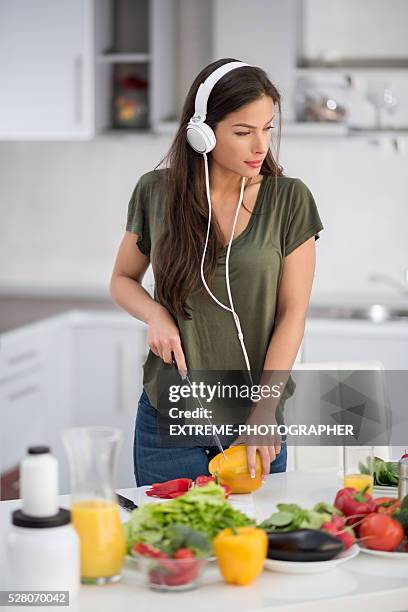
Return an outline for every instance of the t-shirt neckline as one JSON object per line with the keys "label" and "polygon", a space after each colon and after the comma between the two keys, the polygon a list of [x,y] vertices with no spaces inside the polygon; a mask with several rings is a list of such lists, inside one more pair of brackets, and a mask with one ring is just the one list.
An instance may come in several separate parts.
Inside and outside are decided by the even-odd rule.
{"label": "t-shirt neckline", "polygon": [[[251,216],[246,226],[239,235],[233,239],[231,244],[231,248],[249,232],[254,222],[256,217],[253,213],[257,212],[257,210],[260,206],[261,201],[261,197],[268,175],[264,175],[260,185],[252,212]],[[221,247],[220,253],[222,254],[227,253],[228,245]]]}

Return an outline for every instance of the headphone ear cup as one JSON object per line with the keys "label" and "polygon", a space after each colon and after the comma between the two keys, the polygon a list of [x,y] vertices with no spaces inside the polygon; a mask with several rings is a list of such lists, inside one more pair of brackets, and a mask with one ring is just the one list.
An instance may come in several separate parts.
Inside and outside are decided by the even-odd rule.
{"label": "headphone ear cup", "polygon": [[208,153],[216,146],[216,138],[212,128],[205,123],[202,123],[197,125],[189,123],[187,127],[186,136],[188,143],[193,149],[199,153]]}

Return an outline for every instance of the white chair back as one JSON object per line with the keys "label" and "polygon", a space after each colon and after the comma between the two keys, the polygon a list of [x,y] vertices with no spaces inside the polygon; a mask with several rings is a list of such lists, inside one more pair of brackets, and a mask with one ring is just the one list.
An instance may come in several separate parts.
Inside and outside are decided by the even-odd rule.
{"label": "white chair back", "polygon": [[[309,471],[326,472],[334,471],[341,474],[343,467],[343,446],[330,447],[318,446],[288,446],[288,471]],[[293,371],[299,370],[308,371],[324,371],[351,372],[357,370],[373,370],[384,371],[384,366],[380,361],[374,360],[363,360],[365,361],[334,362],[294,363]],[[374,392],[380,405],[388,406],[387,391],[385,387],[383,376],[379,376],[375,381],[377,386]],[[390,446],[374,446],[374,454],[382,458],[387,461],[390,460],[391,450]],[[313,398],[313,394],[317,392],[311,388],[307,392],[307,398]],[[316,396],[315,401],[320,401],[320,397]],[[313,385],[313,381],[311,376],[311,385]],[[300,397],[298,401],[303,401]]]}

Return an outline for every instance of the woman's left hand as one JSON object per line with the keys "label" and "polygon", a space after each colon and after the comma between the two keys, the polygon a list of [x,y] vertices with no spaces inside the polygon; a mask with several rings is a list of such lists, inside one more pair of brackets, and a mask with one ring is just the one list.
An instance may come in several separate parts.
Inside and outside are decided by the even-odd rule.
{"label": "woman's left hand", "polygon": [[251,426],[255,426],[255,430],[260,426],[269,426],[269,432],[264,435],[247,433],[239,436],[231,445],[232,446],[241,444],[246,446],[248,466],[251,478],[255,478],[256,468],[256,452],[258,451],[260,455],[262,467],[262,481],[270,474],[270,463],[274,461],[281,450],[281,438],[276,429],[276,410],[280,398],[261,398],[257,403],[252,406],[251,413],[246,422],[249,433],[251,430]]}
{"label": "woman's left hand", "polygon": [[240,436],[230,445],[232,446],[242,444],[246,446],[247,454],[248,467],[251,478],[255,478],[256,464],[256,452],[258,451],[260,455],[262,467],[262,481],[265,481],[266,476],[270,474],[270,464],[274,461],[281,450],[281,445],[280,436],[276,435],[277,436],[271,436],[271,440],[265,445],[255,445],[248,440],[248,436]]}

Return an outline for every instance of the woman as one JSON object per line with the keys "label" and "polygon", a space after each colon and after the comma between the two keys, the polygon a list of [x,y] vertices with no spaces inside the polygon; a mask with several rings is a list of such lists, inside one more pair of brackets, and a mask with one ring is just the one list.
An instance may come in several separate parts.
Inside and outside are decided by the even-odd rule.
{"label": "woman", "polygon": [[[204,68],[194,81],[186,98],[179,128],[167,155],[165,167],[146,173],[139,179],[129,203],[126,231],[115,262],[110,288],[113,299],[133,316],[146,322],[148,329],[147,339],[150,350],[144,367],[143,390],[139,402],[135,431],[134,460],[135,477],[138,486],[184,476],[192,478],[207,471],[209,458],[218,451],[215,447],[192,446],[188,448],[161,447],[158,439],[157,384],[159,374],[172,363],[173,354],[181,375],[190,370],[243,370],[250,362],[250,372],[290,371],[301,344],[315,266],[315,240],[323,227],[311,192],[301,180],[284,176],[281,167],[270,150],[270,137],[275,114],[279,115],[278,146],[280,138],[280,94],[262,69],[244,64],[232,68],[214,84],[209,94],[205,122],[214,131],[216,142],[209,154],[200,155],[186,139],[186,131],[195,112],[198,88],[220,67],[237,60],[229,58],[216,61]],[[286,470],[286,442],[272,439],[260,444],[249,444],[248,439],[240,438],[239,443],[247,442],[248,468],[254,473],[256,451],[261,455],[263,475]],[[151,262],[155,278],[155,300],[142,288],[141,281]],[[245,351],[237,336],[237,318],[227,305],[231,295],[245,342]],[[231,283],[227,294],[226,275]],[[203,291],[204,280],[209,288]]]}

